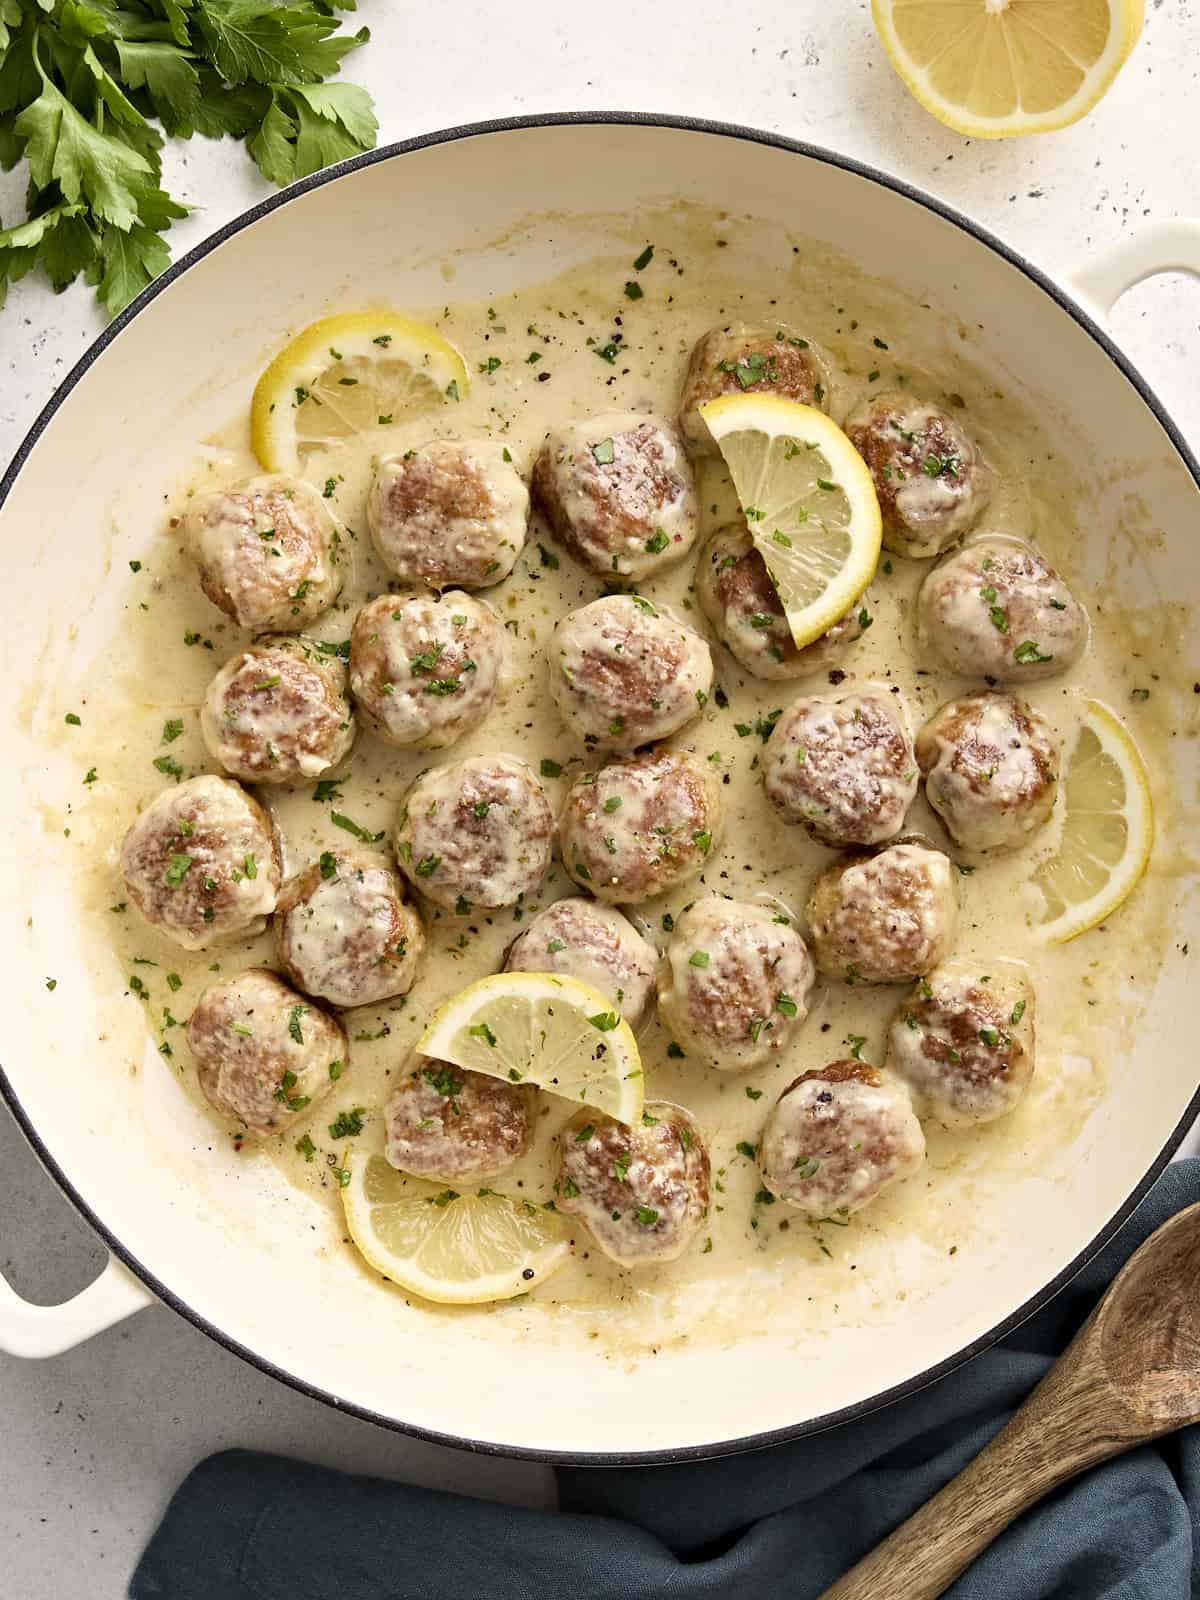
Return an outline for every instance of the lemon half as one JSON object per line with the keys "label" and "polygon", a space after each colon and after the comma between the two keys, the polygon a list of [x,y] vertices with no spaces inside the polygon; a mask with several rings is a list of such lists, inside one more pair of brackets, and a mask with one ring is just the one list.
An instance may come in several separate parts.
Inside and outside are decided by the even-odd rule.
{"label": "lemon half", "polygon": [[314,322],[282,349],[258,379],[251,406],[251,440],[255,455],[266,471],[298,473],[310,452],[328,449],[370,430],[391,428],[443,405],[464,399],[469,385],[463,356],[433,328],[391,311],[343,313]]}
{"label": "lemon half", "polygon": [[756,392],[720,397],[699,408],[729,471],[753,540],[763,556],[798,648],[815,640],[846,614],[874,576],[881,545],[881,517],[870,470],[842,430],[824,412],[778,396]]}
{"label": "lemon half", "polygon": [[1078,121],[1098,104],[1134,47],[1144,22],[1144,0],[871,0],[875,24],[891,63],[919,104],[945,124],[970,138],[997,138],[1051,131]]}
{"label": "lemon half", "polygon": [[484,1188],[469,1195],[408,1178],[391,1167],[382,1156],[357,1153],[348,1158],[349,1182],[341,1192],[348,1230],[360,1253],[374,1269],[409,1292],[440,1303],[469,1304],[508,1299],[534,1288],[565,1263],[571,1250],[563,1219],[527,1201],[514,1200]]}
{"label": "lemon half", "polygon": [[1065,809],[1062,833],[1057,854],[1038,868],[1031,880],[1043,897],[1043,915],[1036,929],[1046,942],[1063,944],[1103,922],[1126,900],[1146,869],[1154,843],[1154,819],[1148,779],[1144,763],[1128,731],[1113,712],[1099,702],[1090,701],[1067,762],[1063,781]]}
{"label": "lemon half", "polygon": [[638,1045],[628,1024],[601,993],[574,978],[549,974],[505,972],[477,981],[439,1009],[415,1047],[424,1055],[508,1081],[530,1083],[579,1104],[586,1104],[630,1125],[641,1117],[644,1097],[643,1071]]}

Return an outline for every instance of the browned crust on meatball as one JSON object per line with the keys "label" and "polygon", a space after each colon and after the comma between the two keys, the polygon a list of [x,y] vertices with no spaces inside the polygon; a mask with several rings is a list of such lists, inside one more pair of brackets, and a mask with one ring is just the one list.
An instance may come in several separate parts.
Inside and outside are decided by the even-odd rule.
{"label": "browned crust on meatball", "polygon": [[400,1170],[437,1181],[464,1182],[495,1175],[514,1163],[528,1148],[532,1135],[531,1090],[438,1060],[417,1056],[389,1099],[386,1109],[388,1161]]}
{"label": "browned crust on meatball", "polygon": [[[559,541],[585,566],[605,577],[621,576],[621,567],[599,560],[596,546],[612,544],[612,555],[623,555],[627,542],[642,543],[653,538],[663,517],[692,487],[669,461],[667,445],[674,443],[665,424],[648,417],[631,428],[612,434],[613,460],[609,463],[597,463],[593,448],[585,445],[570,454],[575,492],[588,503],[582,537],[561,494],[556,470],[566,464],[568,453],[550,434],[534,464],[531,489]],[[669,548],[661,554],[670,561]],[[684,543],[680,535],[672,543]]]}
{"label": "browned crust on meatball", "polygon": [[585,1218],[594,1207],[598,1214],[589,1224],[603,1248],[610,1251],[621,1235],[626,1239],[619,1252],[628,1258],[678,1253],[702,1221],[709,1205],[710,1157],[698,1128],[686,1110],[667,1102],[649,1101],[639,1122],[629,1127],[589,1108],[576,1114],[559,1135],[560,1166],[555,1191],[558,1210]]}
{"label": "browned crust on meatball", "polygon": [[[207,926],[215,927],[238,905],[237,883],[246,870],[245,858],[232,859],[224,830],[209,819],[207,808],[184,797],[174,812],[176,824],[185,823],[190,831],[168,835],[164,830],[146,831],[139,828],[140,818],[131,826],[122,848],[122,870],[128,894],[146,920],[167,929],[180,928],[197,935]],[[274,872],[277,883],[282,874],[281,846],[271,818],[259,801],[230,779],[219,779],[230,787],[261,832],[266,859],[255,861],[256,870]],[[174,855],[190,855],[192,864],[173,888],[164,883]],[[214,939],[231,937],[238,929],[215,932]],[[152,885],[156,893],[145,893],[139,879]]]}
{"label": "browned crust on meatball", "polygon": [[[922,774],[930,777],[936,770],[955,779],[969,797],[1000,817],[1045,808],[1058,779],[1058,751],[1043,720],[1016,696],[996,693],[964,697],[942,707],[921,731],[916,743],[916,755]],[[969,848],[971,841],[957,825],[952,802],[935,783],[927,785],[928,798],[956,839]],[[1002,744],[983,735],[980,724],[989,707],[1003,710],[1012,736]],[[995,777],[1003,764],[1005,781],[998,785]],[[1019,761],[1013,759],[1018,748],[1022,754]]]}
{"label": "browned crust on meatball", "polygon": [[[699,872],[710,855],[720,824],[719,796],[715,804],[710,780],[693,756],[661,749],[611,761],[599,774],[583,776],[570,790],[559,827],[564,865],[571,876],[601,898],[633,901],[649,897]],[[644,800],[638,828],[622,835],[629,840],[629,861],[611,852],[604,842],[618,828],[620,813],[605,813],[602,799],[605,774],[624,784],[632,775]],[[607,883],[619,862],[620,883]]]}
{"label": "browned crust on meatball", "polygon": [[[210,753],[248,781],[282,781],[281,774],[301,781],[312,774],[300,766],[303,756],[315,757],[328,766],[327,756],[352,713],[347,694],[345,668],[335,658],[323,658],[309,642],[286,637],[259,642],[245,652],[237,669],[213,704],[212,713],[218,723],[220,745]],[[265,742],[253,722],[263,716],[289,725],[289,734]]]}
{"label": "browned crust on meatball", "polygon": [[835,1061],[819,1069],[812,1069],[797,1076],[781,1093],[780,1099],[805,1082],[818,1080],[834,1084],[854,1081],[878,1088],[884,1081],[880,1073],[871,1063],[849,1058]]}
{"label": "browned crust on meatball", "polygon": [[733,324],[713,330],[703,336],[694,348],[685,379],[681,407],[681,419],[690,411],[722,395],[752,392],[770,393],[811,405],[824,405],[826,376],[822,359],[809,341],[797,342],[802,336],[765,330],[736,328]]}
{"label": "browned crust on meatball", "polygon": [[[776,723],[766,746],[764,779],[767,796],[786,821],[799,823],[818,840],[834,846],[877,843],[899,832],[916,789],[916,767],[913,747],[901,707],[892,696],[869,692],[833,702],[803,698],[794,702]],[[795,729],[807,718],[801,749],[796,748]],[[820,725],[826,711],[834,726]]]}
{"label": "browned crust on meatball", "polygon": [[[952,1102],[960,1097],[953,1092],[956,1083],[971,1091],[986,1093],[1022,1074],[1029,1054],[1011,1029],[1011,1006],[1003,1007],[986,985],[974,983],[965,992],[961,1004],[950,1005],[926,982],[922,983],[901,1009],[897,1020],[920,1035],[919,1046],[922,1056],[939,1068],[946,1086],[942,1092]],[[987,1042],[983,1033],[995,1034],[995,1044]]]}
{"label": "browned crust on meatball", "polygon": [[367,991],[361,1000],[325,995],[332,1004],[346,1006],[370,1003],[408,992],[425,945],[424,927],[417,912],[405,902],[403,878],[380,857],[350,848],[323,853],[320,859],[286,882],[277,903],[274,924],[280,964],[300,989],[310,993],[321,993],[316,975],[300,964],[294,919],[321,888],[333,879],[350,880],[367,872],[385,877],[393,894],[383,903],[389,916],[385,926],[378,913],[381,902],[372,896],[372,918],[338,928],[336,964],[347,973],[358,972]]}
{"label": "browned crust on meatball", "polygon": [[[294,598],[293,613],[305,620],[313,615],[311,606],[305,606],[300,595],[281,586],[275,569],[282,564],[272,550],[282,550],[287,558],[306,562],[305,571],[316,567],[324,554],[322,532],[308,522],[290,495],[277,487],[245,493],[222,491],[221,498],[236,505],[244,515],[247,530],[240,546],[240,559],[254,575],[254,586],[272,597],[274,607]],[[235,597],[204,564],[199,564],[198,572],[201,589],[213,604],[242,626],[254,627],[257,616],[239,616]],[[269,528],[274,530],[270,539],[262,537],[262,530]],[[329,560],[334,564],[333,551]]]}

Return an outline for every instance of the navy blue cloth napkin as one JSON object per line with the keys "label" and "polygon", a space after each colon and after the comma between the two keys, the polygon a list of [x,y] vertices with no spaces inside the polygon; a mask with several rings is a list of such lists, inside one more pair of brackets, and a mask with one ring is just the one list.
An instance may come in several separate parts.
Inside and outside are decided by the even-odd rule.
{"label": "navy blue cloth napkin", "polygon": [[[1121,1233],[1051,1304],[1003,1343],[937,1384],[858,1423],[750,1456],[668,1468],[559,1471],[562,1509],[558,1514],[515,1509],[246,1452],[230,1451],[201,1463],[181,1486],[143,1556],[129,1589],[133,1600],[694,1600],[810,1600],[949,1479],[997,1432],[1067,1343],[1127,1256],[1167,1217],[1200,1197],[1200,1160],[1172,1165]],[[1099,1467],[1062,1489],[1006,1532],[949,1592],[959,1600],[1200,1600],[1200,1430],[1190,1429]]]}

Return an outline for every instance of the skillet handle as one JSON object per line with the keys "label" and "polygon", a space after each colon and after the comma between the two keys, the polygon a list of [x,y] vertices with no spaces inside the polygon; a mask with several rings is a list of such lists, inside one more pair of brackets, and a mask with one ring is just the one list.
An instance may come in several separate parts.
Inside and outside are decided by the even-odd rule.
{"label": "skillet handle", "polygon": [[1135,232],[1067,274],[1067,284],[1098,320],[1103,321],[1123,294],[1146,279],[1170,272],[1181,272],[1200,277],[1200,220],[1172,219],[1153,224]]}
{"label": "skillet handle", "polygon": [[155,1302],[152,1294],[112,1255],[100,1275],[76,1296],[56,1306],[40,1306],[27,1302],[0,1275],[0,1352],[24,1358],[43,1358],[63,1353]]}

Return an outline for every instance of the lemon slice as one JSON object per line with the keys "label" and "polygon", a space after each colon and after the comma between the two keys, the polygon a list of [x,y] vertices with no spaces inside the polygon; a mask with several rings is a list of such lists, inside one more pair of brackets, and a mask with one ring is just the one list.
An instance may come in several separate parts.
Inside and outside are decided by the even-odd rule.
{"label": "lemon slice", "polygon": [[875,24],[891,63],[919,104],[945,124],[971,138],[998,138],[1055,130],[1079,120],[1099,102],[1135,45],[1144,21],[1144,0],[871,0]]}
{"label": "lemon slice", "polygon": [[571,977],[536,973],[504,972],[478,981],[444,1004],[436,1013],[415,1047],[421,1053],[468,1069],[515,1082],[530,1083],[568,1099],[598,1109],[629,1125],[636,1122],[642,1114],[644,1094],[642,1066],[637,1044],[629,1026],[600,992]]}
{"label": "lemon slice", "polygon": [[571,1251],[563,1219],[526,1201],[516,1201],[486,1189],[467,1195],[412,1179],[396,1171],[380,1156],[359,1152],[348,1158],[349,1181],[342,1192],[347,1227],[356,1246],[372,1268],[408,1291],[429,1300],[451,1304],[471,1304],[512,1298],[538,1285],[564,1264]]}
{"label": "lemon slice", "polygon": [[433,328],[390,311],[341,313],[311,324],[285,347],[259,377],[251,406],[251,436],[254,453],[266,471],[298,472],[310,452],[331,448],[369,430],[390,428],[446,403],[464,399],[469,385],[463,357]]}
{"label": "lemon slice", "polygon": [[1038,930],[1045,942],[1065,943],[1105,920],[1125,901],[1145,871],[1154,842],[1154,822],[1148,779],[1142,758],[1123,724],[1102,703],[1089,702],[1067,763],[1064,781],[1065,814],[1058,853],[1036,870],[1031,881],[1041,892],[1045,906]]}
{"label": "lemon slice", "polygon": [[841,429],[823,412],[768,393],[723,396],[700,406],[700,412],[728,468],[754,543],[764,558],[798,648],[812,642],[843,617],[866,588],[875,572],[881,544],[881,517],[873,483],[865,463]]}

